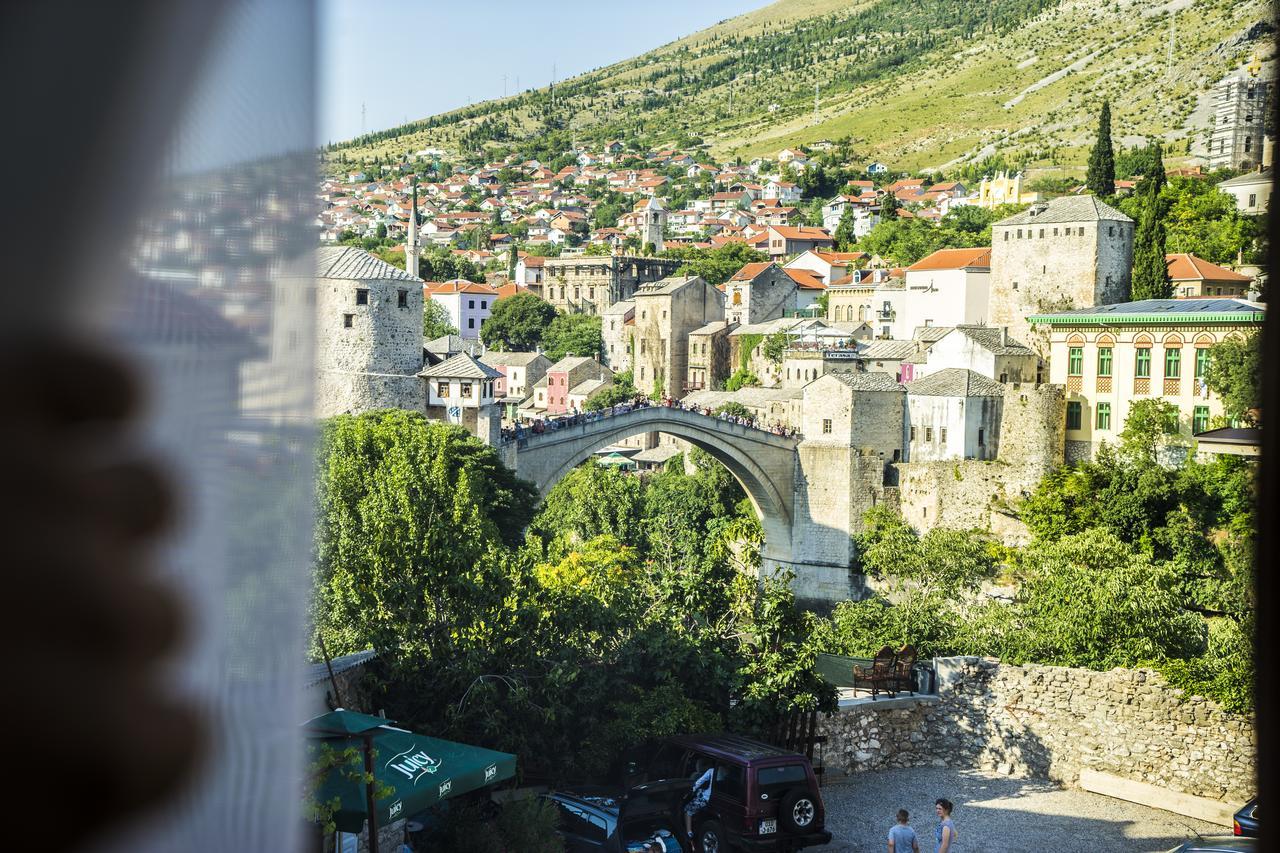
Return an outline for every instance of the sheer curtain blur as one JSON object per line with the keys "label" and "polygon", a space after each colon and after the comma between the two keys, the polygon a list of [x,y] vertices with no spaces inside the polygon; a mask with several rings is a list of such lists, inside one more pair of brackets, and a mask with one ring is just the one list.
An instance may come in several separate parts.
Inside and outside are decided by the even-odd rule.
{"label": "sheer curtain blur", "polygon": [[[127,352],[144,379],[148,405],[142,444],[166,463],[180,498],[179,522],[155,562],[183,593],[188,607],[188,640],[171,669],[172,688],[198,706],[209,721],[210,746],[198,776],[180,795],[98,848],[111,851],[289,851],[298,844],[300,681],[305,649],[311,527],[311,370],[313,326],[310,293],[315,238],[314,7],[308,0],[240,0],[215,4],[216,14],[184,0],[166,29],[154,27],[136,83],[143,88],[194,72],[168,121],[118,128],[138,164],[139,211],[115,245],[101,247],[123,260],[118,280],[97,280],[80,301],[82,325]],[[193,49],[187,53],[156,43],[171,38]]]}

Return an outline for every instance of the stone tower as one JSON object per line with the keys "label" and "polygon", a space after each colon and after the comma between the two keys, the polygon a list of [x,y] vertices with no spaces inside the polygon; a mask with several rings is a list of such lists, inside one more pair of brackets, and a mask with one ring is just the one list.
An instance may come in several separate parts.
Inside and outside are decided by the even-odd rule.
{"label": "stone tower", "polygon": [[412,195],[410,215],[405,246],[406,270],[410,275],[417,276],[419,269],[419,259],[420,249],[417,228],[418,205],[417,192],[417,179],[415,175],[412,179]]}
{"label": "stone tower", "polygon": [[424,384],[418,375],[423,363],[423,281],[353,246],[322,247],[317,253],[316,302],[316,410],[319,417],[385,408],[399,408],[420,411],[425,409]]}
{"label": "stone tower", "polygon": [[988,324],[1007,327],[1012,338],[1024,341],[1046,359],[1047,349],[1031,331],[1026,316],[1128,301],[1130,291],[1134,230],[1134,220],[1091,195],[1060,197],[1044,203],[1037,202],[1022,212],[992,224],[992,251]]}
{"label": "stone tower", "polygon": [[644,205],[641,211],[642,215],[641,228],[642,247],[650,243],[654,245],[656,251],[662,251],[664,247],[663,236],[667,220],[667,212],[655,198],[650,198]]}
{"label": "stone tower", "polygon": [[1241,73],[1222,79],[1214,89],[1214,117],[1209,139],[1208,164],[1210,169],[1224,168],[1249,170],[1263,166],[1269,84],[1252,73]]}

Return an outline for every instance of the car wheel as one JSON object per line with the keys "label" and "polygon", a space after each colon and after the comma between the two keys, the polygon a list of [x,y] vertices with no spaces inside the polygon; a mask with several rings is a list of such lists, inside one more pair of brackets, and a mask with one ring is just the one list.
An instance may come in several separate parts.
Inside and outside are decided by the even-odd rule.
{"label": "car wheel", "polygon": [[814,799],[807,791],[796,791],[785,796],[782,800],[779,807],[779,817],[785,829],[792,832],[808,832],[814,825],[817,818],[817,805]]}
{"label": "car wheel", "polygon": [[730,853],[730,848],[725,838],[721,827],[716,821],[708,821],[700,826],[696,836],[699,843],[699,853]]}

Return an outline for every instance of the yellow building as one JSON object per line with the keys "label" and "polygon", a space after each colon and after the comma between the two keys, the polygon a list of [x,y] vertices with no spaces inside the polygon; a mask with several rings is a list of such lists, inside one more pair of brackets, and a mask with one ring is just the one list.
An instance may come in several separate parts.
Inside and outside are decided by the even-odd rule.
{"label": "yellow building", "polygon": [[1263,305],[1239,299],[1174,299],[1138,301],[1028,317],[1030,325],[1048,334],[1050,353],[1050,382],[1066,386],[1066,459],[1090,458],[1102,442],[1116,445],[1133,401],[1160,397],[1178,406],[1180,431],[1185,437],[1209,429],[1213,419],[1223,413],[1221,401],[1205,386],[1204,377],[1212,347],[1230,338],[1240,338],[1260,331],[1265,317]]}
{"label": "yellow building", "polygon": [[1003,171],[992,178],[983,177],[979,189],[978,206],[989,209],[1006,204],[1030,204],[1041,200],[1041,193],[1022,190],[1022,174],[1018,173],[1010,177]]}

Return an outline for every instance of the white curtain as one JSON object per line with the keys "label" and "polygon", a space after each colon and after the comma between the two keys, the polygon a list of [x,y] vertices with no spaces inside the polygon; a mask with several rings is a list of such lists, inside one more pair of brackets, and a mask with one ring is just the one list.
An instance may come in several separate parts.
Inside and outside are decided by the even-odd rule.
{"label": "white curtain", "polygon": [[175,70],[175,62],[200,61],[194,81],[153,167],[163,173],[148,186],[143,212],[126,244],[109,248],[126,256],[121,280],[98,280],[80,304],[82,325],[127,353],[144,379],[148,404],[142,445],[166,464],[180,500],[179,522],[155,562],[186,599],[189,619],[187,642],[171,669],[172,688],[198,706],[209,720],[210,742],[197,778],[180,796],[100,845],[106,851],[289,851],[298,850],[301,696],[311,532],[312,437],[311,406],[312,311],[308,299],[316,239],[314,102],[315,10],[308,0],[240,0],[226,5],[199,59],[157,50],[141,86]]}

